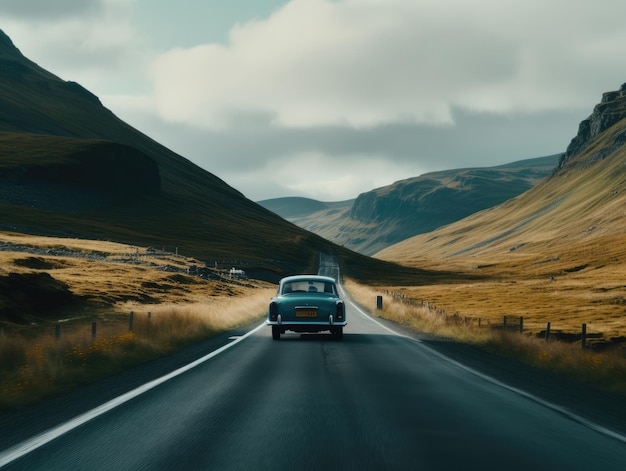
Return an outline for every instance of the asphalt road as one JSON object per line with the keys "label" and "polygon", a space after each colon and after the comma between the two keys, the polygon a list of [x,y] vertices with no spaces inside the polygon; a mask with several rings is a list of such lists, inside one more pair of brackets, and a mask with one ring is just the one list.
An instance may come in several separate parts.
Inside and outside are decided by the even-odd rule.
{"label": "asphalt road", "polygon": [[426,470],[471,469],[582,469],[623,470],[626,466],[626,444],[623,436],[595,430],[595,426],[507,387],[442,356],[418,339],[396,334],[350,305],[343,342],[335,341],[327,334],[287,334],[273,342],[269,328],[263,326],[243,338],[232,340],[235,344],[167,380],[149,385],[141,395],[122,398],[105,411],[94,411],[62,429],[52,428],[56,438],[49,440],[46,435],[26,440],[0,452],[1,469],[40,470],[107,470],[352,469],[421,469]]}

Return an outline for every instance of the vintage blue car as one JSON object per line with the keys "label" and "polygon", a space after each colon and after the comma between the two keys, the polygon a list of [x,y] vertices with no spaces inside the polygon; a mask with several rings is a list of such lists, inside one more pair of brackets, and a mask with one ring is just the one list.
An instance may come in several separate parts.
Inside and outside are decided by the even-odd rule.
{"label": "vintage blue car", "polygon": [[274,340],[279,340],[281,335],[287,331],[300,332],[313,332],[330,331],[333,336],[340,341],[343,337],[343,328],[346,324],[345,304],[339,295],[335,279],[328,277],[316,275],[298,275],[284,278],[280,280],[277,295],[271,299],[269,306],[268,317],[266,324],[272,326],[272,336]]}

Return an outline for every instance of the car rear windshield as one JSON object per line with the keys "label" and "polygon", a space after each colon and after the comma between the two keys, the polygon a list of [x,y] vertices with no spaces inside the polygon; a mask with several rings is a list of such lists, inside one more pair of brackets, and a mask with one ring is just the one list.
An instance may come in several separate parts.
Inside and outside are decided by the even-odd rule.
{"label": "car rear windshield", "polygon": [[283,283],[282,294],[297,293],[302,293],[306,292],[311,293],[323,293],[336,295],[335,283],[316,280],[298,280],[296,281]]}

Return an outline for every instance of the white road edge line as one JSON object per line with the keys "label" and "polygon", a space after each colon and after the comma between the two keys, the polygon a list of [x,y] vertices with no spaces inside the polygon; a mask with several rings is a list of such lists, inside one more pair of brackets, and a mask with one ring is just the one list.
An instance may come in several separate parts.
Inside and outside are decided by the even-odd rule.
{"label": "white road edge line", "polygon": [[398,332],[379,322],[369,314],[364,311],[350,299],[350,304],[360,313],[367,318],[389,332],[400,337],[408,339],[419,344],[421,348],[428,350],[431,354],[491,383],[522,396],[554,411],[586,427],[606,436],[613,438],[623,443],[626,443],[626,435],[614,431],[582,417],[554,403],[542,399],[521,389],[509,385],[454,360],[426,345],[422,341]]}
{"label": "white road edge line", "polygon": [[149,382],[103,404],[43,433],[25,441],[7,450],[0,452],[0,468],[5,466],[23,456],[45,445],[59,437],[121,405],[158,386],[196,367],[222,353],[266,326],[264,322],[243,336],[238,337],[229,343],[194,361],[168,374]]}

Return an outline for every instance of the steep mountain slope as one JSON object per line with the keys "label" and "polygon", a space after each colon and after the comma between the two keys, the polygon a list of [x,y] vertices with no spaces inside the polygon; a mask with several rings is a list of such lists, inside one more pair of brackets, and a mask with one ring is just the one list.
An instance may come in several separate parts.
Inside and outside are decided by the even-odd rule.
{"label": "steep mountain slope", "polygon": [[111,240],[136,245],[163,247],[205,260],[246,260],[259,276],[274,279],[281,274],[314,270],[317,260],[317,252],[324,251],[341,255],[346,267],[353,266],[358,273],[376,273],[379,263],[345,250],[284,220],[253,202],[215,176],[159,144],[120,120],[102,105],[97,97],[76,83],[64,81],[25,58],[6,35],[0,32],[0,230]]}
{"label": "steep mountain slope", "polygon": [[553,155],[494,167],[457,169],[434,172],[405,180],[361,194],[354,202],[322,203],[299,199],[277,199],[259,203],[297,225],[339,244],[367,255],[371,255],[395,243],[421,233],[428,232],[519,195],[536,184],[551,173],[557,164],[559,156]]}
{"label": "steep mountain slope", "polygon": [[[586,331],[589,342],[585,345],[594,349],[614,349],[619,356],[626,342],[624,311],[626,302],[626,168],[626,85],[617,92],[607,93],[588,119],[582,122],[578,132],[552,175],[534,188],[511,200],[429,233],[416,236],[386,249],[375,255],[383,259],[399,261],[408,266],[435,267],[478,276],[478,281],[444,285],[435,282],[427,287],[402,288],[402,294],[408,298],[426,300],[440,311],[479,325],[501,324],[504,316],[521,316],[525,334],[561,339],[584,346],[582,331]],[[554,365],[549,354],[544,363]]]}
{"label": "steep mountain slope", "polygon": [[419,235],[381,251],[377,256],[387,260],[395,260],[410,264],[436,263],[440,266],[485,267],[491,264],[513,264],[522,259],[537,264],[547,260],[553,263],[557,273],[561,264],[563,270],[595,264],[603,265],[608,262],[619,264],[625,263],[626,243],[624,236],[626,229],[624,208],[626,203],[626,83],[619,91],[606,93],[589,118],[581,123],[578,134],[572,141],[551,177],[514,199],[427,234]]}

